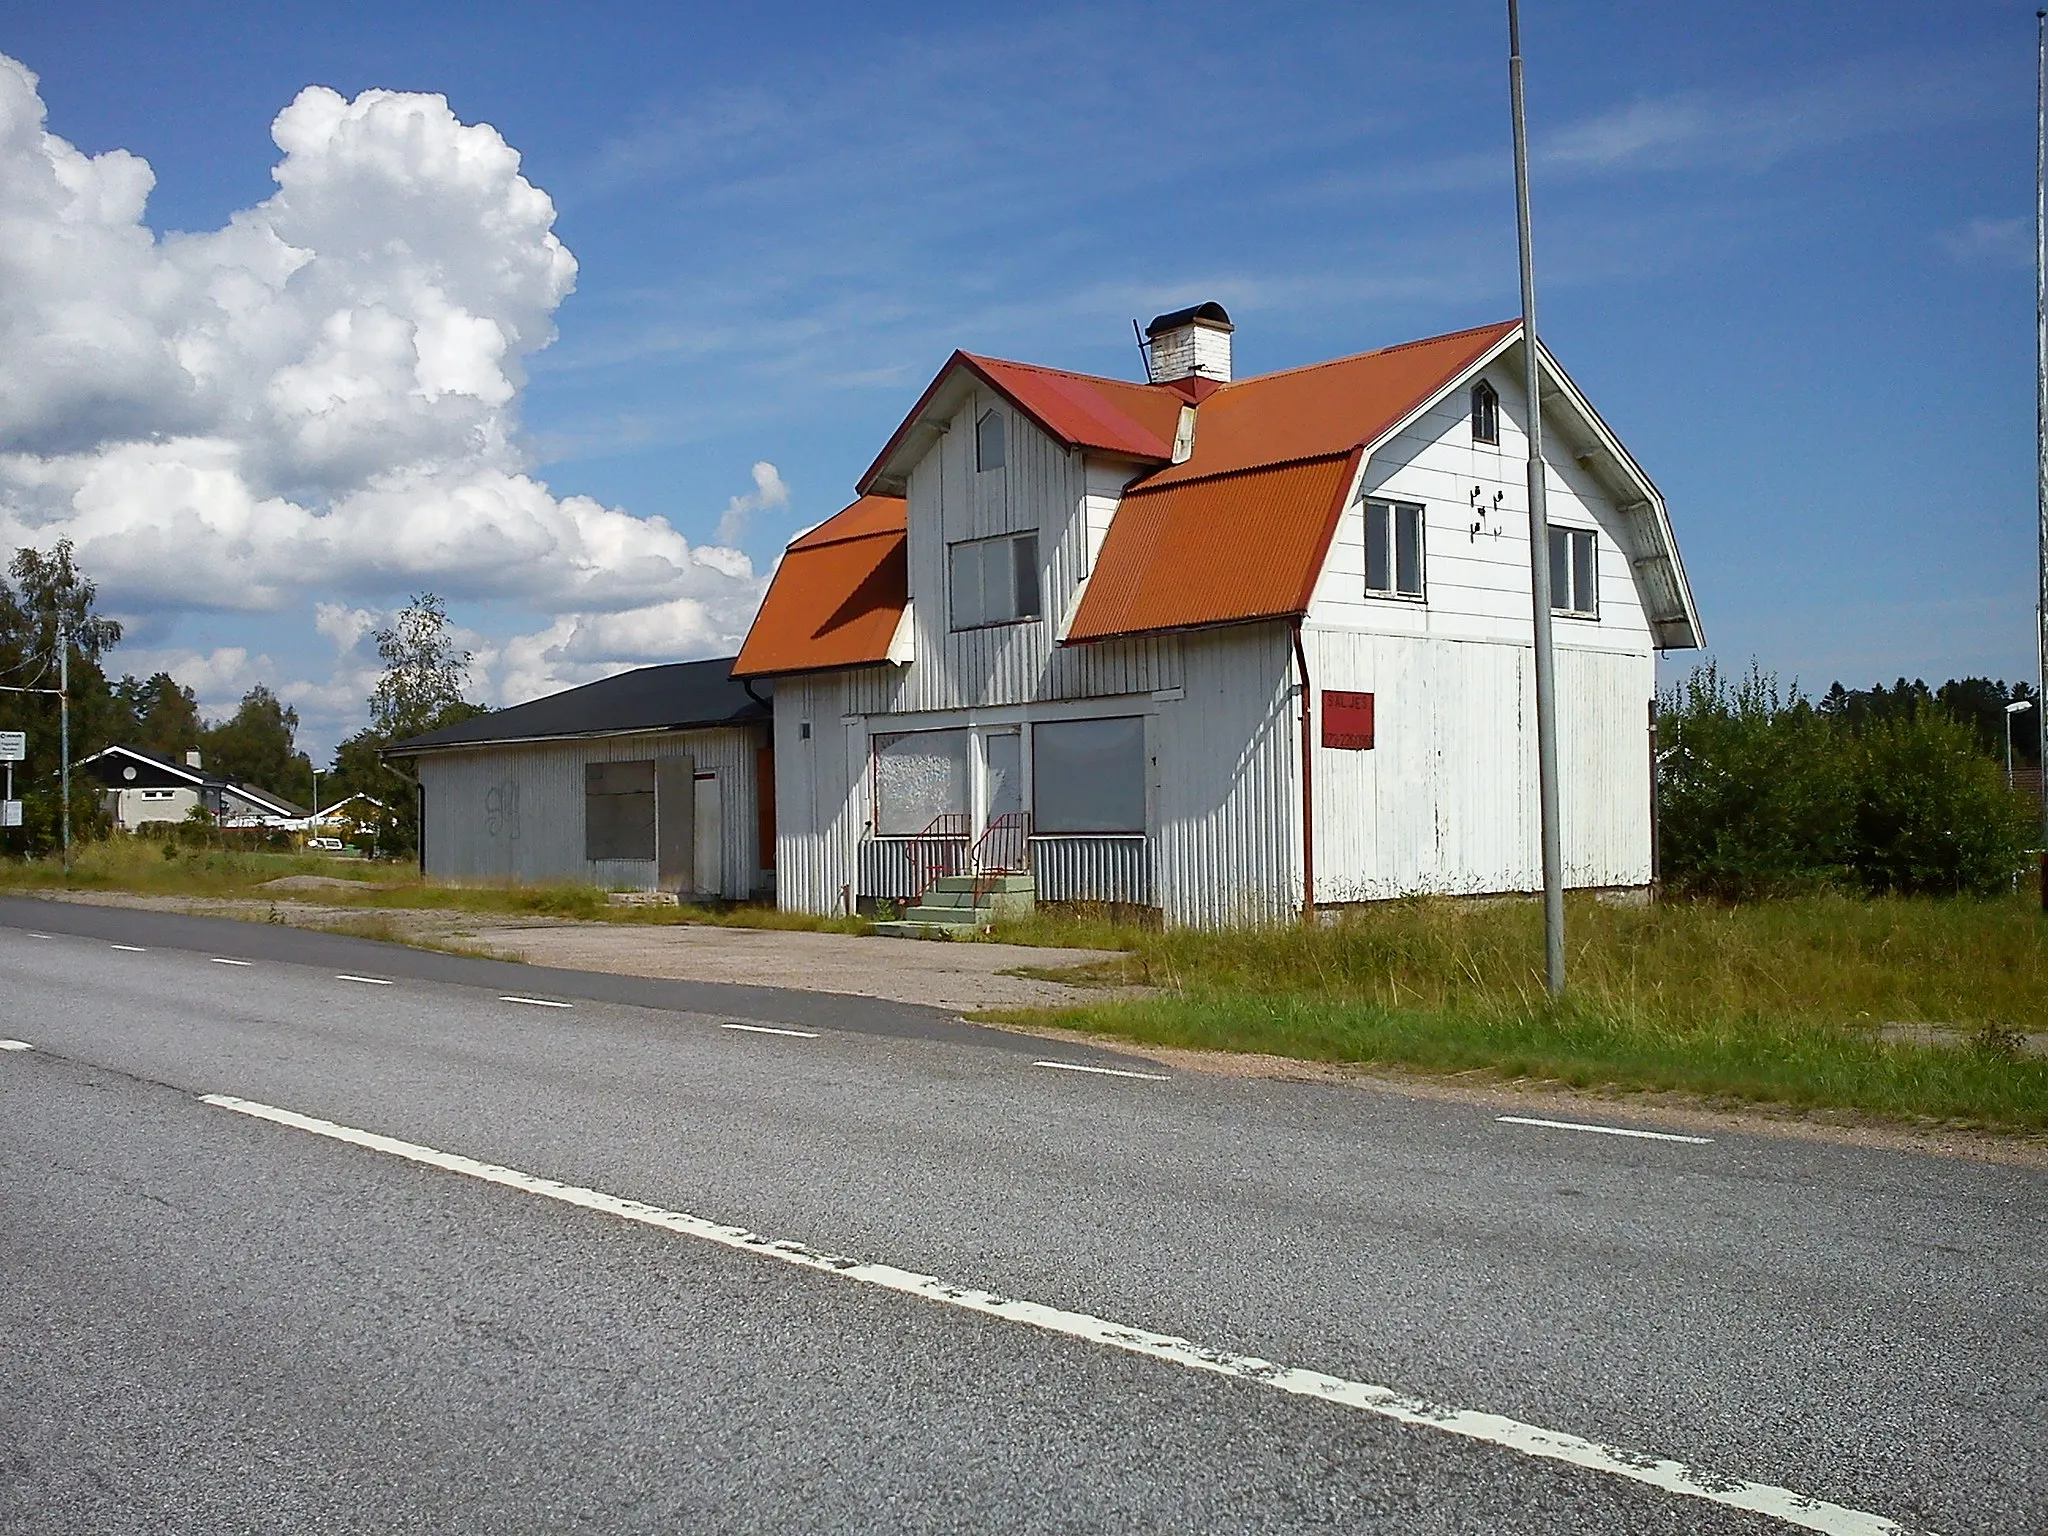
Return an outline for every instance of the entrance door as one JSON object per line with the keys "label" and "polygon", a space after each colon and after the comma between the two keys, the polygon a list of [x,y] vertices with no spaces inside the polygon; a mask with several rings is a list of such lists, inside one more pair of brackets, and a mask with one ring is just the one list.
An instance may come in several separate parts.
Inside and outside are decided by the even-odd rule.
{"label": "entrance door", "polygon": [[993,825],[1003,816],[1023,811],[1021,733],[1012,730],[989,733],[984,740],[985,810],[988,825]]}

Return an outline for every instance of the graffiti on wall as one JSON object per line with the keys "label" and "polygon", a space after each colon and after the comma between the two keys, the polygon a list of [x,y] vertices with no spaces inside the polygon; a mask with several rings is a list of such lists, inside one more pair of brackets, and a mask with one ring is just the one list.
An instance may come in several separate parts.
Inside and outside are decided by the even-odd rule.
{"label": "graffiti on wall", "polygon": [[486,834],[493,839],[504,839],[508,844],[519,840],[522,834],[520,804],[520,787],[517,780],[508,780],[487,789],[484,800]]}

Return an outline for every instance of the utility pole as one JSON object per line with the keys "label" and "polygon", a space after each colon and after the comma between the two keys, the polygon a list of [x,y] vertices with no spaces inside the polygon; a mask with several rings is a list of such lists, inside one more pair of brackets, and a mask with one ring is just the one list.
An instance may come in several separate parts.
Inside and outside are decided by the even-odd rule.
{"label": "utility pole", "polygon": [[69,726],[68,667],[70,644],[70,634],[59,621],[60,770],[62,866],[67,878],[71,871],[70,735]]}
{"label": "utility pole", "polygon": [[2043,912],[2048,912],[2048,10],[2037,11],[2037,160],[2036,217],[2037,383],[2037,536],[2038,578],[2036,626],[2038,692],[2035,712],[2043,767],[2043,786],[2040,829],[2040,895]]}
{"label": "utility pole", "polygon": [[1509,65],[1519,248],[1528,451],[1527,480],[1532,588],[1541,851],[1543,872],[1547,992],[1555,1000],[1565,988],[1564,922],[1556,733],[1550,549],[1545,479],[1539,351],[1533,262],[1523,67],[1520,45],[1518,0],[1507,0],[1511,52]]}

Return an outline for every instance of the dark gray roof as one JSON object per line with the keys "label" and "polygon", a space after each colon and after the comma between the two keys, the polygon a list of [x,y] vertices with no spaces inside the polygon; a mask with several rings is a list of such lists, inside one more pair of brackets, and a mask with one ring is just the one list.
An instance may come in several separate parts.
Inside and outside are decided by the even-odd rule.
{"label": "dark gray roof", "polygon": [[[733,656],[709,660],[645,667],[404,740],[387,749],[388,753],[406,755],[438,748],[671,729],[720,727],[768,722],[772,712],[732,679]],[[768,684],[755,684],[764,699],[771,693]]]}

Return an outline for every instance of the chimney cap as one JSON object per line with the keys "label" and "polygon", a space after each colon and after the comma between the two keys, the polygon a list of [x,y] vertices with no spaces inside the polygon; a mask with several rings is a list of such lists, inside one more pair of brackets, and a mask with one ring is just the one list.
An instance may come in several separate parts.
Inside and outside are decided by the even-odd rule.
{"label": "chimney cap", "polygon": [[1191,324],[1228,332],[1234,331],[1234,326],[1223,306],[1214,300],[1156,316],[1146,328],[1145,335],[1149,340],[1163,333],[1181,328]]}

